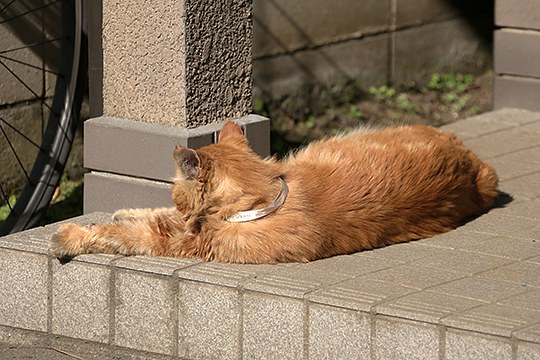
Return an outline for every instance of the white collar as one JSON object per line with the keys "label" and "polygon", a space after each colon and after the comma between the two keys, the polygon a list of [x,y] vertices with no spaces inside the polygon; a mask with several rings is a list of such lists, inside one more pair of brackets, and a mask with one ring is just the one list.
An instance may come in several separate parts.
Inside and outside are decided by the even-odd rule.
{"label": "white collar", "polygon": [[280,177],[278,178],[281,183],[281,188],[280,192],[273,202],[266,207],[261,209],[242,211],[233,214],[224,220],[230,222],[235,222],[233,223],[252,221],[264,217],[274,212],[282,206],[286,199],[288,194],[288,187],[285,181]]}

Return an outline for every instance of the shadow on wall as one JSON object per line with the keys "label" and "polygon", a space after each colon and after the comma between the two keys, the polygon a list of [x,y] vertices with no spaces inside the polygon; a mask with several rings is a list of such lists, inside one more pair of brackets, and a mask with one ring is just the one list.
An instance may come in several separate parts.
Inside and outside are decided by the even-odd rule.
{"label": "shadow on wall", "polygon": [[[422,70],[427,73],[453,67],[451,62],[479,63],[485,67],[491,56],[494,4],[493,0],[481,0],[473,2],[466,0],[339,0],[331,4],[322,0],[254,0],[254,46],[253,50],[254,66],[254,82],[257,89],[264,91],[278,91],[307,82],[331,81],[337,78],[356,79],[365,84],[378,85],[403,81],[407,77],[399,74],[405,68],[414,78]],[[407,64],[416,62],[421,66],[413,71]],[[419,54],[425,54],[426,61],[415,61]]]}

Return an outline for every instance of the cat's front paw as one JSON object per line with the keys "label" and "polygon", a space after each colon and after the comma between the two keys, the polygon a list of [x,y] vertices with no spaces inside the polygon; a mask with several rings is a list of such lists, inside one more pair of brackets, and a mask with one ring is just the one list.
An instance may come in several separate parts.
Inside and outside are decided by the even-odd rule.
{"label": "cat's front paw", "polygon": [[86,238],[96,224],[89,224],[83,227],[72,223],[61,225],[57,232],[52,235],[50,249],[53,254],[58,257],[70,257],[86,253]]}

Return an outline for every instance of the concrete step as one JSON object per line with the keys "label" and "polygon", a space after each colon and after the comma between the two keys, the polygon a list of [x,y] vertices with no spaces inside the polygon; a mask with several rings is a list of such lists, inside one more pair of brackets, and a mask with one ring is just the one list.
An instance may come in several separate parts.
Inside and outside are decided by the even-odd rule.
{"label": "concrete step", "polygon": [[[502,178],[501,189],[513,197],[513,201],[447,234],[405,244],[302,264],[256,265],[221,264],[182,259],[93,255],[78,256],[65,264],[48,253],[48,238],[59,227],[59,223],[0,238],[0,354],[27,356],[32,350],[60,358],[119,359],[151,358],[288,359],[484,359],[540,359],[540,114],[514,109],[504,109],[448,125],[446,129],[457,134],[483,158],[495,166]],[[110,214],[94,213],[70,220],[80,223],[109,221]]]}

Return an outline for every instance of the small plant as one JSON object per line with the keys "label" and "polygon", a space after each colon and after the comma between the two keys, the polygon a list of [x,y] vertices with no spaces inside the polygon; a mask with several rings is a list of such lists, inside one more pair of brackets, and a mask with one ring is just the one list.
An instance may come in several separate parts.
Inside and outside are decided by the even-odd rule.
{"label": "small plant", "polygon": [[396,103],[398,108],[404,111],[406,111],[412,113],[416,113],[417,110],[416,106],[411,100],[408,94],[406,93],[400,93],[396,98]]}
{"label": "small plant", "polygon": [[358,106],[353,104],[354,105],[350,105],[348,113],[349,117],[360,120],[364,115],[362,111],[360,110]]}
{"label": "small plant", "polygon": [[462,93],[469,89],[475,80],[474,76],[470,74],[448,73],[438,74],[440,73],[435,73],[431,75],[428,85],[428,89],[436,91],[452,91],[458,93]]}
{"label": "small plant", "polygon": [[369,93],[373,96],[375,100],[381,102],[391,100],[393,99],[396,93],[395,89],[391,87],[384,85],[383,86],[377,87],[370,87],[369,89]]}
{"label": "small plant", "polygon": [[0,206],[0,221],[5,221],[9,215],[10,212],[12,207],[14,206],[16,202],[16,198],[15,195],[11,195],[9,198],[8,203],[9,201],[9,205],[7,204]]}

